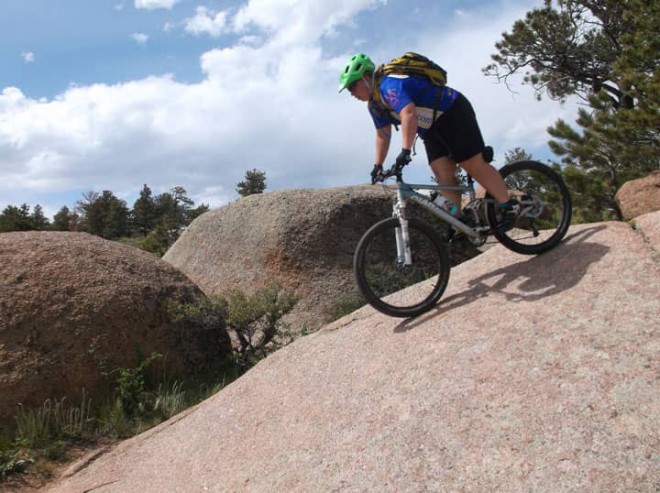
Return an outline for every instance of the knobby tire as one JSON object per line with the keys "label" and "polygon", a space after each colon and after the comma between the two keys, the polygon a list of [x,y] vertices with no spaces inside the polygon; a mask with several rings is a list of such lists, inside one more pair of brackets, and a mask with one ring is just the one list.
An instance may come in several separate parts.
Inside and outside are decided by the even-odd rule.
{"label": "knobby tire", "polygon": [[[571,197],[567,187],[560,176],[548,166],[535,161],[521,161],[507,165],[500,169],[500,173],[507,185],[510,196],[525,195],[539,199],[537,202],[542,205],[535,213],[538,217],[521,217],[514,228],[505,232],[493,232],[496,239],[507,248],[515,252],[528,255],[541,254],[557,246],[565,236],[571,223],[572,211]],[[487,209],[488,220],[491,225],[497,224],[497,210],[491,202]],[[493,198],[487,194],[487,198]]]}
{"label": "knobby tire", "polygon": [[413,265],[404,267],[397,265],[397,257],[395,231],[400,225],[398,218],[390,218],[373,225],[360,240],[354,256],[354,272],[358,288],[370,305],[384,314],[395,317],[415,317],[433,308],[444,292],[448,283],[450,271],[449,256],[446,245],[434,228],[423,221],[413,218],[408,221],[410,236]]}

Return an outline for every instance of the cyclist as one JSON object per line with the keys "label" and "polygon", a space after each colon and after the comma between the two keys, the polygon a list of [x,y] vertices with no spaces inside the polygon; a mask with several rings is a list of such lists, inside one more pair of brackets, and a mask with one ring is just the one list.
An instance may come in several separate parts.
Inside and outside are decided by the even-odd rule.
{"label": "cyclist", "polygon": [[[438,183],[444,185],[457,185],[456,164],[460,166],[485,188],[495,199],[503,213],[501,221],[495,227],[502,232],[512,227],[519,208],[518,201],[509,198],[506,186],[500,174],[484,157],[485,145],[472,106],[466,97],[451,87],[435,85],[423,77],[400,75],[383,76],[376,88],[374,79],[375,63],[365,54],[359,53],[352,56],[345,65],[339,77],[339,92],[348,89],[352,96],[361,101],[368,102],[368,108],[376,128],[376,141],[375,164],[371,173],[372,183],[377,182],[390,146],[393,125],[402,125],[402,149],[396,160],[397,164],[408,163],[411,159],[411,152],[416,134],[423,139],[429,163]],[[444,195],[457,205],[456,215],[460,214],[460,191],[444,191]],[[380,98],[374,98],[375,91],[379,91]]]}

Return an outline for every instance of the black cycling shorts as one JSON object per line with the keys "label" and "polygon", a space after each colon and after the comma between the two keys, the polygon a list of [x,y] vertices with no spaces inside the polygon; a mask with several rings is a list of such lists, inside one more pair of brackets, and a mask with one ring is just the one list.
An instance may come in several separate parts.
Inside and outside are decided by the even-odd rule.
{"label": "black cycling shorts", "polygon": [[456,162],[460,163],[482,152],[485,146],[483,138],[477,122],[476,116],[471,103],[460,93],[449,109],[440,116],[425,135],[424,142],[429,163],[438,158],[449,156]]}

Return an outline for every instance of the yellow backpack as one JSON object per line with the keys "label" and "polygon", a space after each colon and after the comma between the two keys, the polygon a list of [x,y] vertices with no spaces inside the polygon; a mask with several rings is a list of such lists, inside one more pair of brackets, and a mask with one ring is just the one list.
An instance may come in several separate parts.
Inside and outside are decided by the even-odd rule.
{"label": "yellow backpack", "polygon": [[436,63],[424,56],[413,52],[406,52],[401,56],[393,59],[388,63],[377,68],[374,74],[374,101],[382,107],[386,107],[381,98],[378,88],[383,76],[392,75],[405,75],[425,78],[435,85],[441,87],[447,84],[447,72]]}

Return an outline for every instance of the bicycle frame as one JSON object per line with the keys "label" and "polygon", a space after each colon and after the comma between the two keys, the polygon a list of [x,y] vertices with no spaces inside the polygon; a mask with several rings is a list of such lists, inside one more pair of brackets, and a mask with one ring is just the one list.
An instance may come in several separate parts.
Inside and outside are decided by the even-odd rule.
{"label": "bicycle frame", "polygon": [[446,191],[459,191],[463,194],[467,192],[471,203],[476,198],[472,179],[468,179],[469,185],[463,186],[412,184],[405,183],[398,175],[396,187],[397,200],[394,206],[393,216],[399,219],[401,227],[396,229],[397,261],[400,265],[407,266],[412,265],[412,257],[408,227],[408,219],[406,213],[406,205],[408,201],[416,203],[440,219],[448,223],[468,236],[478,238],[491,228],[480,226],[472,228],[434,203],[425,196],[417,192],[417,190],[435,190],[439,192]]}

